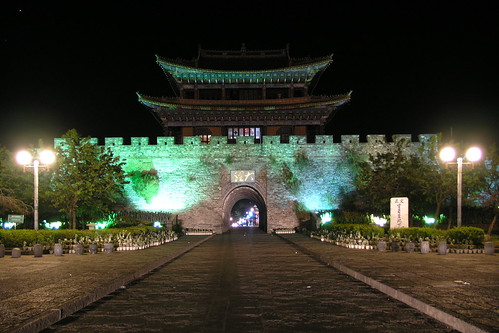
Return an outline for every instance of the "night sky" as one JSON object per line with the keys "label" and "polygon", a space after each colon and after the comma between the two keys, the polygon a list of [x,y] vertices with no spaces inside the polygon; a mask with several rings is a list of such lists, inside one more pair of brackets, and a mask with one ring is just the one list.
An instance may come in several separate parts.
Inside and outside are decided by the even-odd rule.
{"label": "night sky", "polygon": [[195,58],[199,44],[206,49],[240,49],[243,42],[249,50],[283,48],[289,43],[292,58],[319,57],[333,54],[333,62],[321,79],[315,93],[329,95],[353,91],[351,102],[334,116],[327,133],[337,136],[344,134],[386,134],[421,134],[441,132],[457,141],[487,145],[498,141],[499,83],[499,27],[496,1],[310,1],[298,2],[268,1],[204,1],[200,4],[189,1],[112,1],[3,1],[0,5],[0,95],[0,144],[12,150],[36,144],[40,137],[48,144],[73,127],[81,134],[99,138],[114,137],[162,136],[162,130],[147,109],[137,102],[136,91],[151,96],[171,95],[168,80],[155,61],[155,54],[168,58]]}

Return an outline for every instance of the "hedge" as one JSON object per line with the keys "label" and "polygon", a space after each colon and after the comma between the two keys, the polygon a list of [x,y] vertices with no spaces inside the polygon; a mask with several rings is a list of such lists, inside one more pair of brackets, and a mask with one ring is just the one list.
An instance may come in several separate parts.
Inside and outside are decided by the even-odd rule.
{"label": "hedge", "polygon": [[358,234],[363,237],[368,239],[380,237],[384,237],[384,229],[378,225],[368,224],[370,225],[362,224],[333,224],[329,223],[324,225],[323,225],[328,232],[332,234],[341,234],[345,235],[349,234],[356,235]]}
{"label": "hedge", "polygon": [[404,228],[390,229],[387,236],[398,237],[403,240],[408,240],[417,242],[421,240],[430,240],[445,239],[446,231],[444,230],[427,227],[413,227],[409,228]]}
{"label": "hedge", "polygon": [[460,243],[471,242],[475,245],[483,245],[485,238],[485,233],[483,229],[475,227],[457,227],[451,229],[447,231],[447,241],[451,242],[458,244]]}
{"label": "hedge", "polygon": [[56,243],[65,240],[72,240],[85,239],[89,240],[98,239],[108,239],[112,241],[125,234],[131,237],[138,237],[142,235],[158,233],[163,230],[151,227],[128,227],[130,228],[112,229],[86,230],[65,229],[61,230],[32,230],[22,229],[14,230],[0,229],[0,244],[4,244],[5,248],[10,248],[32,246],[35,244],[41,244],[42,246],[51,248]]}
{"label": "hedge", "polygon": [[485,233],[483,229],[474,227],[456,227],[448,230],[444,230],[427,227],[417,227],[394,229],[390,229],[385,233],[384,229],[376,225],[348,224],[333,224],[329,223],[324,225],[317,234],[326,237],[331,240],[335,240],[347,238],[355,239],[362,238],[371,241],[375,239],[383,239],[387,241],[398,240],[403,242],[408,241],[418,242],[423,240],[427,240],[435,242],[439,240],[445,240],[449,243],[456,244],[471,244],[480,246],[484,244],[485,237]]}

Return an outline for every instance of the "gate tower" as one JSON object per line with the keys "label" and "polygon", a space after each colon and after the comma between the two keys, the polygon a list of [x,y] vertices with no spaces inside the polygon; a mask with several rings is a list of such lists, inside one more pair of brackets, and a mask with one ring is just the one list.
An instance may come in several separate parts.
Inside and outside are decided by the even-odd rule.
{"label": "gate tower", "polygon": [[315,135],[324,134],[324,129],[338,108],[349,101],[351,92],[333,96],[313,96],[313,91],[321,75],[332,62],[332,55],[320,58],[306,58],[300,59],[290,58],[288,45],[285,49],[269,50],[247,50],[244,43],[239,51],[221,51],[198,48],[198,56],[192,60],[174,60],[156,56],[157,62],[167,76],[175,96],[171,97],[151,97],[138,93],[139,102],[149,109],[162,127],[165,135],[174,137],[177,144],[183,143],[183,137],[199,136],[202,143],[209,143],[211,136],[226,136],[229,143],[235,143],[239,136],[253,137],[256,143],[262,143],[262,136],[280,136],[280,143],[287,143],[291,135],[305,136],[310,143],[315,142]]}
{"label": "gate tower", "polygon": [[[130,144],[124,144],[123,138],[111,137],[105,138],[105,147],[124,162],[124,170],[130,177],[130,183],[125,185],[125,194],[133,208],[141,211],[168,212],[176,215],[184,228],[209,229],[218,233],[227,231],[231,225],[231,213],[244,202],[250,202],[259,214],[259,227],[268,232],[280,229],[291,229],[312,218],[314,213],[337,209],[344,196],[355,189],[354,181],[355,169],[352,160],[367,160],[373,154],[401,151],[408,156],[415,154],[434,156],[433,150],[436,135],[422,133],[414,143],[410,134],[395,134],[389,142],[383,134],[367,135],[367,142],[360,142],[358,135],[342,135],[340,142],[334,142],[332,135],[323,135],[324,128],[338,110],[350,100],[351,93],[328,96],[314,96],[313,91],[320,77],[332,62],[332,57],[295,59],[289,56],[289,48],[275,50],[249,51],[243,45],[239,51],[206,50],[199,47],[197,57],[191,61],[167,59],[157,56],[157,62],[164,71],[173,88],[174,97],[151,97],[138,93],[138,99],[157,119],[166,134],[150,144],[148,137],[132,137]],[[55,139],[55,146],[63,145],[65,140]]]}
{"label": "gate tower", "polygon": [[[319,58],[291,58],[288,44],[284,49],[264,50],[248,50],[243,43],[240,50],[211,50],[198,47],[197,57],[191,60],[179,59],[175,60],[156,56],[156,61],[166,75],[175,96],[167,97],[151,97],[137,92],[139,102],[149,109],[162,127],[165,136],[173,139],[174,145],[185,146],[193,143],[208,146],[223,145],[215,149],[225,155],[224,162],[219,164],[216,184],[217,190],[203,188],[210,195],[202,203],[180,213],[185,226],[211,228],[218,232],[227,230],[230,225],[230,210],[240,200],[250,200],[257,204],[260,214],[260,227],[269,232],[272,227],[297,227],[295,208],[296,200],[282,192],[287,192],[274,183],[284,181],[280,172],[273,169],[286,168],[285,163],[273,168],[268,167],[277,157],[283,161],[296,153],[296,145],[283,152],[271,153],[266,147],[275,144],[289,144],[291,139],[302,144],[315,143],[316,136],[324,134],[324,129],[339,108],[350,100],[351,92],[330,96],[314,96],[313,92],[322,74],[332,62],[332,55]],[[187,150],[181,155],[183,160],[193,152]],[[241,148],[237,143],[249,143],[252,147]],[[210,163],[221,159],[211,153]]]}

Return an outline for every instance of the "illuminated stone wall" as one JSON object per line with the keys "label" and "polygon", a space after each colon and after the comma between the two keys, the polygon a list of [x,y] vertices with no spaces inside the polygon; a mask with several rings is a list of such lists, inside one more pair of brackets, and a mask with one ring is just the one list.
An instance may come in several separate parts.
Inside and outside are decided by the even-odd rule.
{"label": "illuminated stone wall", "polygon": [[[205,228],[223,232],[228,228],[226,212],[224,214],[224,202],[236,187],[249,186],[260,194],[267,206],[267,231],[278,228],[291,228],[299,225],[296,206],[312,211],[335,209],[340,202],[342,194],[352,190],[352,168],[348,161],[352,154],[366,158],[369,153],[382,152],[394,148],[397,141],[404,140],[410,142],[406,151],[411,152],[417,150],[423,141],[427,141],[434,135],[420,135],[417,142],[411,142],[411,135],[395,135],[389,143],[383,135],[369,135],[366,142],[359,142],[359,136],[341,136],[340,143],[335,143],[332,136],[317,136],[314,144],[306,143],[306,138],[299,136],[290,137],[289,143],[281,144],[278,136],[265,136],[262,144],[254,144],[251,137],[239,137],[236,144],[227,144],[226,137],[212,137],[209,145],[201,144],[199,137],[186,137],[182,145],[175,145],[172,137],[157,137],[157,144],[149,144],[149,138],[131,138],[131,144],[125,146],[123,138],[105,138],[105,146],[109,148],[126,163],[125,170],[135,175],[126,187],[126,193],[135,209],[177,213],[185,228]],[[231,182],[231,171],[255,170],[255,182]]]}

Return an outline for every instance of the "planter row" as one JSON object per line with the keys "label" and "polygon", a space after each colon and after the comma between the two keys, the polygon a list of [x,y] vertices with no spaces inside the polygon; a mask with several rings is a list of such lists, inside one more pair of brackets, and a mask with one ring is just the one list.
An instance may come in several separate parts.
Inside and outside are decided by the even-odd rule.
{"label": "planter row", "polygon": [[[45,247],[39,244],[36,244],[32,247],[27,247],[22,249],[18,248],[13,248],[10,252],[12,257],[17,258],[24,254],[30,254],[36,257],[41,257],[45,253],[53,254],[57,256],[60,256],[64,254],[76,254],[81,255],[85,253],[95,254],[99,252],[106,253],[111,253],[114,251],[123,251],[142,250],[154,246],[158,246],[178,239],[176,235],[174,237],[160,241],[151,242],[146,244],[143,243],[139,244],[133,243],[119,244],[117,245],[112,242],[108,242],[100,244],[96,243],[91,243],[87,244],[79,243],[70,246],[59,243],[54,244],[53,248],[52,248],[47,251]],[[4,257],[6,252],[3,244],[0,244],[0,258]]]}
{"label": "planter row", "polygon": [[404,251],[409,253],[414,252],[428,253],[432,252],[436,252],[440,254],[454,253],[459,254],[492,254],[496,251],[493,242],[484,242],[484,248],[457,248],[449,247],[445,241],[438,242],[437,247],[431,247],[429,241],[423,241],[419,243],[409,242],[402,244],[399,242],[395,242],[378,241],[375,245],[366,240],[361,239],[349,241],[340,241],[332,240],[326,237],[322,236],[311,235],[311,237],[324,242],[332,243],[336,245],[352,249],[385,251],[389,250],[393,252],[397,252]]}

